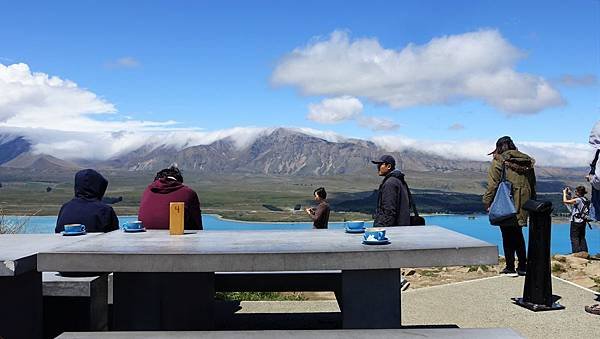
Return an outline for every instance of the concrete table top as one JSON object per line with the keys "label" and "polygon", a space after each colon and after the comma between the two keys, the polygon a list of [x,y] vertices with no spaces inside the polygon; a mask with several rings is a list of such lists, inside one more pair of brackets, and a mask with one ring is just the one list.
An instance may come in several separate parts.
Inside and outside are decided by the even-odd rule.
{"label": "concrete table top", "polygon": [[116,231],[65,246],[48,248],[38,254],[38,271],[91,272],[217,272],[292,271],[325,270],[394,269],[404,267],[419,267],[494,264],[498,261],[497,246],[438,226],[387,227],[387,235],[391,242],[387,245],[362,245],[362,234],[349,234],[339,230],[212,231],[197,231],[178,236],[170,236],[167,230],[153,230],[141,233],[127,233]]}
{"label": "concrete table top", "polygon": [[76,236],[63,236],[60,234],[4,234],[0,235],[0,276],[15,276],[36,269],[36,254],[41,251],[45,250],[49,250],[55,247],[73,243],[94,237],[98,233],[90,233],[86,235]]}

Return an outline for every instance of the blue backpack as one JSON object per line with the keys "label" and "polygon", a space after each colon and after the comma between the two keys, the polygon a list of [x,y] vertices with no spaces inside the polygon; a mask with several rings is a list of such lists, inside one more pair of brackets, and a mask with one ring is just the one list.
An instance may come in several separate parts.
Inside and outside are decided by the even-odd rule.
{"label": "blue backpack", "polygon": [[516,217],[517,213],[512,195],[512,185],[506,178],[506,169],[503,163],[501,180],[499,184],[493,201],[490,207],[489,216],[490,224],[495,225],[500,225],[511,219]]}

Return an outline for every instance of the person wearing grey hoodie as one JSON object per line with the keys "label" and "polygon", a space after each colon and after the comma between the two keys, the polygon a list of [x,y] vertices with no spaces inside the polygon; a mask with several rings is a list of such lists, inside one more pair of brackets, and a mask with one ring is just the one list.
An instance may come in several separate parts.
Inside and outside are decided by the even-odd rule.
{"label": "person wearing grey hoodie", "polygon": [[379,176],[383,176],[384,178],[378,189],[378,196],[377,205],[374,217],[374,227],[403,226],[410,226],[410,205],[407,187],[404,179],[404,175],[400,170],[395,168],[396,164],[395,159],[389,155],[382,155],[379,159],[371,162],[377,165]]}

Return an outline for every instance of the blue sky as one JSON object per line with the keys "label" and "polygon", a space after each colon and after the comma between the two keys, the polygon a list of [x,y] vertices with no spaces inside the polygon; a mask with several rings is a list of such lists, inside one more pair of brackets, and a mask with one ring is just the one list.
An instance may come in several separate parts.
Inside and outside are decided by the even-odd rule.
{"label": "blue sky", "polygon": [[[573,161],[582,162],[590,129],[600,115],[600,1],[578,0],[570,2],[552,1],[258,1],[0,1],[0,64],[4,66],[4,93],[0,92],[0,128],[9,130],[45,127],[49,130],[81,133],[99,129],[93,122],[86,128],[77,129],[93,120],[113,122],[103,132],[194,129],[207,133],[237,128],[286,126],[329,131],[348,137],[393,141],[403,145],[473,142],[483,146],[508,133],[518,142],[542,143],[547,150],[560,143],[576,143],[581,155]],[[13,79],[35,78],[35,72],[73,83],[79,91],[74,98],[64,91],[56,94],[41,87],[39,93],[20,94]],[[67,148],[80,140],[57,140],[41,150]],[[62,115],[62,106],[42,107],[46,101],[64,102],[71,115]],[[15,64],[26,64],[29,70],[11,71]],[[71,119],[73,127],[62,126],[63,119]],[[34,100],[54,94],[50,100]],[[532,90],[533,99],[523,94]]]}

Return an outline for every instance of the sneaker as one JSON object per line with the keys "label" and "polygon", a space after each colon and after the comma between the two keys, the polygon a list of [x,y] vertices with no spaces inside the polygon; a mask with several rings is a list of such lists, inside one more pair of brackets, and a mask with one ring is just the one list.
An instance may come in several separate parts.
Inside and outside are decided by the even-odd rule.
{"label": "sneaker", "polygon": [[589,253],[585,251],[580,251],[582,252],[576,252],[571,255],[574,257],[575,257],[587,259],[589,257]]}
{"label": "sneaker", "polygon": [[520,276],[526,276],[526,270],[518,269],[517,268],[516,273]]}
{"label": "sneaker", "polygon": [[500,274],[513,274],[518,273],[515,270],[515,269],[504,268],[501,272],[500,270]]}
{"label": "sneaker", "polygon": [[600,304],[594,304],[596,305],[586,306],[584,308],[586,312],[597,315],[600,315]]}
{"label": "sneaker", "polygon": [[403,291],[404,291],[410,286],[410,282],[407,280],[402,276],[401,277],[400,286],[400,290]]}

